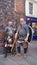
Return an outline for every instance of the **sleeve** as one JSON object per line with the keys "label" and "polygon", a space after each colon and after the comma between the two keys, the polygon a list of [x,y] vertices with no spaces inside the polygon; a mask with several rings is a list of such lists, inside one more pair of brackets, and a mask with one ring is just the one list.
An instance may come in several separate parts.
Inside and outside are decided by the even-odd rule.
{"label": "sleeve", "polygon": [[4,35],[6,38],[7,34],[7,27],[5,27],[4,30]]}
{"label": "sleeve", "polygon": [[7,32],[8,31],[8,27],[5,27],[4,33],[5,32]]}
{"label": "sleeve", "polygon": [[29,35],[29,30],[28,25],[25,25],[25,28],[27,32],[27,38]]}

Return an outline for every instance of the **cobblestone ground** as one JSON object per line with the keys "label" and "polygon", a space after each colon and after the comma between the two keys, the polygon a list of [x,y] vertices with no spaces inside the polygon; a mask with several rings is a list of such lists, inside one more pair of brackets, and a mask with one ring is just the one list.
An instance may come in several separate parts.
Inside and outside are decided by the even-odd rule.
{"label": "cobblestone ground", "polygon": [[[4,55],[0,55],[0,65],[37,65],[37,41],[32,41],[31,43],[32,47],[29,46],[28,53],[28,57],[26,58],[24,58],[23,54],[19,57],[15,55],[16,56],[12,56],[9,54],[7,58],[4,58]],[[22,49],[22,51],[23,51],[23,50]]]}

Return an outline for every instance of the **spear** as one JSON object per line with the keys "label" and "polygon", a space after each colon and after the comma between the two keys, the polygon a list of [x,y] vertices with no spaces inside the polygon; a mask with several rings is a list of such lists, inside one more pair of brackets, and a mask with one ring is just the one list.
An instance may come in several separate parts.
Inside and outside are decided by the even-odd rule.
{"label": "spear", "polygon": [[11,52],[13,51],[15,44],[17,40],[18,33],[20,26],[19,24],[16,32],[14,41],[12,45]]}

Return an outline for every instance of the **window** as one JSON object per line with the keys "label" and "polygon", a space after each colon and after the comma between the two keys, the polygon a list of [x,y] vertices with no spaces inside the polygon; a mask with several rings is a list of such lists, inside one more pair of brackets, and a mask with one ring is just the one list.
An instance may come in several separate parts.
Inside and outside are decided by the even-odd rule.
{"label": "window", "polygon": [[33,36],[37,36],[37,21],[36,23],[34,22],[29,22],[28,25],[32,26],[32,29],[34,30],[33,33],[34,31]]}
{"label": "window", "polygon": [[29,3],[29,14],[33,14],[33,4],[31,3]]}
{"label": "window", "polygon": [[36,23],[32,23],[32,26],[34,30],[34,36],[37,36],[37,21]]}

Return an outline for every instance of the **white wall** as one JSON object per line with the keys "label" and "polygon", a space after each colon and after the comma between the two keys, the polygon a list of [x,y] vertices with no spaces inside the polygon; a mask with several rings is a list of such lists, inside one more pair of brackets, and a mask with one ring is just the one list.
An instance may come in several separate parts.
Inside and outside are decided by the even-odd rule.
{"label": "white wall", "polygon": [[[25,10],[26,16],[36,17],[37,19],[37,2],[36,2],[32,0],[26,0],[25,5]],[[29,2],[33,3],[33,14],[29,14]]]}

